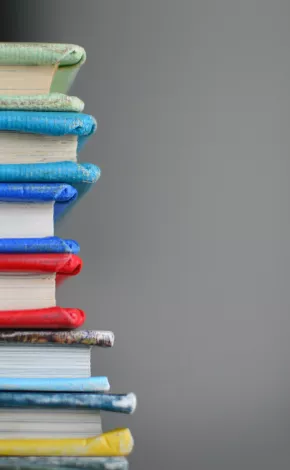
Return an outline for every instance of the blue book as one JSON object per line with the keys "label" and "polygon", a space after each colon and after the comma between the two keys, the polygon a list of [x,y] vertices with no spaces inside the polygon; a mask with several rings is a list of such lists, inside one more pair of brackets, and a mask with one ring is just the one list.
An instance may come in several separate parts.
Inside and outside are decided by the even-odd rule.
{"label": "blue book", "polygon": [[30,391],[53,392],[100,392],[109,391],[110,387],[107,377],[72,378],[22,378],[0,377],[0,391]]}
{"label": "blue book", "polygon": [[64,183],[72,186],[77,190],[78,196],[77,201],[87,192],[91,189],[93,185],[100,177],[100,169],[96,166],[90,163],[79,164],[74,162],[62,162],[58,163],[12,164],[0,164],[0,183]]}
{"label": "blue book", "polygon": [[131,414],[135,411],[137,402],[135,394],[131,393],[127,394],[95,393],[74,393],[76,392],[64,393],[40,392],[0,391],[0,415],[1,413],[1,408],[37,408],[70,409],[99,410],[129,414]]}
{"label": "blue book", "polygon": [[75,159],[78,151],[80,151],[87,140],[96,130],[97,125],[95,119],[91,116],[86,114],[74,112],[18,111],[11,111],[0,111],[0,163],[22,163],[46,161],[53,159],[60,161]]}
{"label": "blue book", "polygon": [[[26,243],[27,247],[26,252],[33,252],[36,248],[36,252],[40,252],[40,245],[48,250],[49,243],[53,243],[54,247],[58,246],[57,252],[71,252],[76,250],[77,246],[73,243],[73,248],[68,248],[69,241],[66,247],[59,239],[54,240],[54,224],[55,220],[62,216],[69,207],[77,198],[77,190],[70,185],[62,183],[0,183],[0,239],[5,239],[0,242],[0,247],[6,247],[3,252],[22,252],[22,248]],[[40,239],[46,237],[50,237],[46,241],[40,242],[32,248],[32,244],[27,245],[27,239]],[[21,242],[7,241],[8,238],[13,239],[25,239]],[[49,251],[53,250],[51,245]]]}
{"label": "blue book", "polygon": [[0,469],[11,470],[59,470],[57,469],[72,470],[128,470],[129,467],[127,459],[123,457],[67,457],[63,456],[57,457],[42,457],[32,456],[26,457],[0,456]]}
{"label": "blue book", "polygon": [[78,254],[80,250],[79,244],[76,241],[68,239],[62,239],[58,237],[52,236],[53,237],[35,238],[0,238],[0,253],[28,253],[26,254],[35,253],[67,253]]}

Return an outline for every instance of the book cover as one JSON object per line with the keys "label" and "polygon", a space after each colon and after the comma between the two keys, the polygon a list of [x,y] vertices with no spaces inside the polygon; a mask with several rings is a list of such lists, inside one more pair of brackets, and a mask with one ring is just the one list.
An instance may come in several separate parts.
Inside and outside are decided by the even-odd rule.
{"label": "book cover", "polygon": [[81,271],[82,265],[82,260],[76,255],[68,253],[41,253],[19,254],[14,253],[10,254],[6,253],[0,253],[0,272],[11,272],[56,273],[56,279],[60,281],[64,275],[64,277],[76,275]]}
{"label": "book cover", "polygon": [[[20,183],[16,182],[6,183],[0,182],[0,202],[8,202],[12,203],[21,202],[26,203],[33,202],[41,203],[50,202],[54,202],[54,218],[55,220],[63,216],[66,211],[69,207],[77,198],[78,194],[76,189],[71,185],[63,183],[45,183],[47,184],[39,183]],[[0,166],[0,173],[1,171],[1,164]]]}
{"label": "book cover", "polygon": [[[43,183],[46,185],[49,183],[63,183],[71,185],[77,190],[78,198],[73,201],[75,202],[92,188],[92,185],[100,178],[100,169],[96,166],[90,163],[61,162],[59,163],[51,163],[19,164],[4,164],[0,165],[0,183]],[[69,206],[72,207],[73,203]]]}
{"label": "book cover", "polygon": [[38,343],[42,344],[49,343],[53,344],[72,345],[100,346],[105,348],[114,346],[114,336],[113,332],[109,331],[85,330],[65,331],[17,331],[13,330],[11,331],[0,331],[0,342],[13,343]]}
{"label": "book cover", "polygon": [[86,439],[46,439],[0,440],[0,454],[3,456],[7,455],[16,456],[79,456],[98,456],[103,457],[126,456],[130,454],[134,445],[132,436],[128,428],[118,429],[104,433],[99,436]]}
{"label": "book cover", "polygon": [[70,44],[38,43],[0,43],[0,65],[11,65],[34,66],[52,65],[56,67],[50,91],[55,92],[66,93],[72,84],[81,66],[86,61],[86,54],[84,49],[79,46]]}
{"label": "book cover", "polygon": [[123,457],[67,457],[63,456],[57,457],[14,457],[8,456],[6,457],[0,456],[0,469],[11,470],[55,470],[59,469],[76,470],[129,470],[129,465],[127,459]]}
{"label": "book cover", "polygon": [[38,253],[67,253],[78,254],[80,250],[79,244],[76,241],[68,239],[62,239],[58,237],[54,236],[53,237],[35,238],[0,238],[0,253],[21,253],[25,254]]}
{"label": "book cover", "polygon": [[48,93],[50,94],[27,95],[6,95],[0,94],[0,110],[39,111],[78,112],[82,112],[84,108],[84,102],[77,97],[73,96],[69,96],[61,93]]}
{"label": "book cover", "polygon": [[0,131],[9,131],[59,136],[63,136],[69,134],[78,136],[78,151],[82,148],[86,141],[96,130],[96,120],[91,116],[86,114],[70,112],[56,112],[34,111],[0,111]]}
{"label": "book cover", "polygon": [[55,408],[59,409],[64,408],[100,410],[120,413],[131,414],[135,411],[137,402],[135,394],[131,393],[125,394],[97,393],[55,393],[47,392],[43,393],[39,392],[23,392],[17,391],[3,392],[0,392],[0,408],[31,408]]}
{"label": "book cover", "polygon": [[[50,392],[100,392],[109,391],[110,387],[107,377],[101,377],[77,378],[24,378],[0,377],[0,391],[27,391]],[[0,454],[1,456],[1,449]]]}
{"label": "book cover", "polygon": [[74,308],[65,308],[57,306],[53,307],[38,309],[14,310],[0,311],[0,329],[15,329],[13,328],[22,329],[72,329],[82,326],[86,318],[85,314],[82,310]]}

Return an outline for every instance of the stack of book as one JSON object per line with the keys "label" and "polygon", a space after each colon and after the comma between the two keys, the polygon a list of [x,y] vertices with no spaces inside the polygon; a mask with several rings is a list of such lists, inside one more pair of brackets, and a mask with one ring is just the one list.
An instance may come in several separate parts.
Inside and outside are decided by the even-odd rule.
{"label": "stack of book", "polygon": [[78,98],[65,95],[85,58],[85,51],[80,47],[72,45],[28,43],[0,43],[0,468],[10,469],[47,468],[75,468],[124,470],[129,466],[125,457],[132,451],[133,441],[129,429],[118,429],[103,433],[100,410],[132,414],[136,406],[135,394],[110,394],[108,378],[104,377],[91,377],[91,347],[112,347],[114,340],[113,332],[76,330],[85,323],[85,313],[77,308],[65,308],[56,305],[56,287],[68,277],[79,274],[82,266],[78,243],[70,239],[60,239],[54,235],[54,225],[92,186],[100,176],[100,169],[93,164],[76,162],[78,153],[96,127],[95,118],[81,113],[84,105]]}

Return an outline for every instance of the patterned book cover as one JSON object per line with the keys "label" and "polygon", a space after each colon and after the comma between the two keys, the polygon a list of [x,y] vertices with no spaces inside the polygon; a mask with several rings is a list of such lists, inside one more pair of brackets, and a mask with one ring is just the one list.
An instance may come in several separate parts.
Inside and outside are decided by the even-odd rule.
{"label": "patterned book cover", "polygon": [[64,408],[100,410],[119,413],[132,414],[136,408],[136,397],[134,393],[123,394],[101,393],[55,393],[47,392],[43,393],[39,392],[25,392],[15,391],[6,392],[0,391],[0,413],[2,408],[57,408],[59,409]]}
{"label": "patterned book cover", "polygon": [[106,348],[108,347],[112,347],[114,343],[114,336],[113,332],[109,331],[86,330],[64,331],[21,331],[14,330],[10,331],[0,331],[0,342],[13,343],[38,343],[43,344],[48,343],[66,345],[76,345],[97,346]]}

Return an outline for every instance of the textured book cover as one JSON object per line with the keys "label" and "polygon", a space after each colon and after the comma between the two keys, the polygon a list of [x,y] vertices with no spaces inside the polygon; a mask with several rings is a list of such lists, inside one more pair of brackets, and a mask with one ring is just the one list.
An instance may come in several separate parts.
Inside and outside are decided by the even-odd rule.
{"label": "textured book cover", "polygon": [[0,202],[15,203],[39,203],[54,202],[54,218],[55,220],[63,216],[70,206],[77,198],[77,190],[71,185],[63,183],[48,183],[44,184],[40,183],[21,183],[16,182],[12,183],[0,183]]}
{"label": "textured book cover", "polygon": [[76,135],[78,138],[78,149],[79,151],[86,141],[96,130],[96,120],[91,116],[86,114],[70,112],[56,112],[34,111],[0,111],[0,131],[8,131],[32,133],[36,134],[60,136],[69,135]]}
{"label": "textured book cover", "polygon": [[22,378],[0,377],[0,391],[28,391],[51,392],[102,392],[109,391],[110,387],[107,377],[101,377],[79,378]]}
{"label": "textured book cover", "polygon": [[78,112],[82,112],[84,108],[84,102],[75,96],[70,96],[59,93],[48,93],[50,94],[26,95],[6,95],[0,94],[0,110],[39,111]]}
{"label": "textured book cover", "polygon": [[60,409],[64,408],[100,410],[119,413],[132,414],[136,408],[136,397],[134,393],[124,394],[98,393],[53,393],[47,392],[43,393],[39,392],[23,392],[17,391],[5,392],[1,391],[0,394],[0,408],[31,408],[55,408]]}
{"label": "textured book cover", "polygon": [[80,248],[77,242],[73,240],[67,239],[62,239],[58,237],[45,237],[43,238],[0,238],[0,253],[20,253],[24,254],[39,253],[69,253],[76,254],[80,252]]}
{"label": "textured book cover", "polygon": [[79,197],[73,201],[79,200],[78,199],[91,189],[93,184],[99,179],[101,171],[98,167],[90,163],[85,163],[81,164],[73,162],[62,162],[58,163],[46,163],[24,164],[0,164],[0,183],[43,183],[43,186],[49,183],[64,183],[73,186],[77,191]]}
{"label": "textured book cover", "polygon": [[109,331],[86,330],[64,331],[17,331],[14,330],[10,331],[0,331],[0,342],[13,343],[35,343],[44,344],[46,343],[68,345],[80,345],[105,347],[112,347],[114,343],[114,336],[113,332]]}
{"label": "textured book cover", "polygon": [[0,456],[0,469],[13,470],[55,470],[59,469],[74,470],[129,470],[129,465],[127,459],[123,457],[67,457],[63,456],[59,457],[6,457]]}
{"label": "textured book cover", "polygon": [[100,435],[100,436],[84,439],[36,439],[14,440],[0,440],[0,455],[23,456],[88,456],[105,457],[126,456],[130,454],[134,445],[132,436],[128,428],[118,429]]}
{"label": "textured book cover", "polygon": [[61,281],[63,277],[65,277],[79,274],[82,267],[82,260],[77,255],[66,253],[48,253],[16,254],[0,253],[0,272],[15,272],[52,273],[56,273],[56,277],[57,281]]}
{"label": "textured book cover", "polygon": [[54,92],[67,93],[77,74],[81,65],[85,62],[86,58],[85,50],[79,46],[70,44],[40,43],[0,43],[0,65],[13,65],[32,66],[55,65],[55,73],[50,91]]}
{"label": "textured book cover", "polygon": [[83,325],[86,317],[84,312],[82,310],[74,308],[65,308],[57,306],[53,307],[38,309],[0,311],[0,329],[49,329],[47,330],[56,329],[70,329],[77,328]]}

